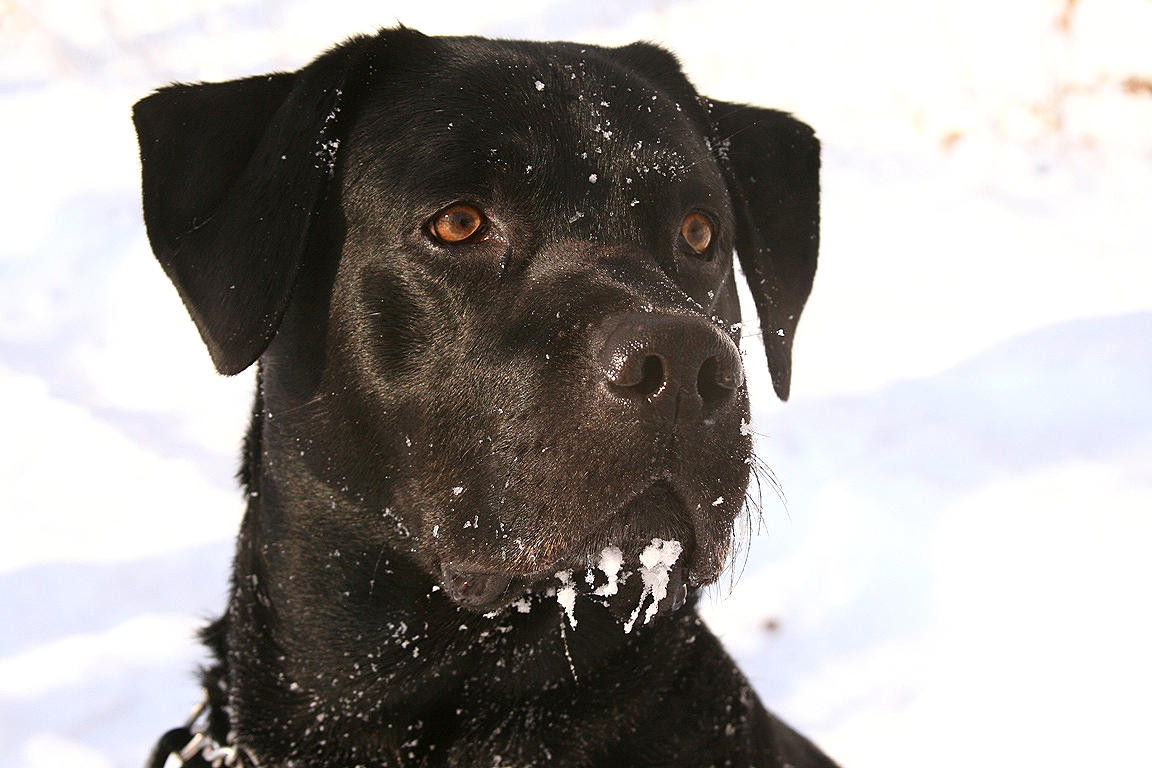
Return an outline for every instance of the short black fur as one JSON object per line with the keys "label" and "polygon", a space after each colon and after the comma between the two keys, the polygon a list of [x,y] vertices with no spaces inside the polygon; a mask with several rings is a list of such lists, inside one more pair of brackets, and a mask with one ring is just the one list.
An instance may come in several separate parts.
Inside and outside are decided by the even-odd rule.
{"label": "short black fur", "polygon": [[[178,290],[222,374],[259,362],[258,389],[241,474],[249,501],[239,538],[228,610],[204,635],[217,660],[203,675],[211,696],[213,735],[259,766],[832,766],[816,748],[767,712],[695,611],[698,591],[719,576],[749,479],[748,401],[737,345],[740,329],[731,253],[737,251],[757,304],[776,392],[788,397],[792,335],[812,283],[817,251],[819,146],[810,128],[783,113],[699,98],[668,52],[645,43],[619,48],[467,38],[430,38],[402,27],[347,41],[299,71],[216,84],[170,86],[137,103],[146,225],[154,251]],[[658,538],[684,549],[666,573],[668,594],[644,614],[640,552]],[[438,241],[431,225],[440,211],[461,202],[485,215],[485,230],[459,245]],[[683,240],[679,224],[690,213],[707,217],[713,240],[699,254]],[[621,549],[629,577],[612,597],[607,574],[594,567],[610,546]],[[580,587],[569,617],[555,595],[571,583]]]}

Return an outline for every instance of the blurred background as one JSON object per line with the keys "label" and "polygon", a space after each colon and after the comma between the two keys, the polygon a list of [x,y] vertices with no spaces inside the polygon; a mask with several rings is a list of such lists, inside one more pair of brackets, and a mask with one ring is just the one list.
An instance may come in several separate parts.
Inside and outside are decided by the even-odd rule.
{"label": "blurred background", "polygon": [[218,378],[174,291],[150,254],[141,220],[131,103],[167,82],[230,78],[300,66],[338,39],[400,22],[429,33],[577,40],[612,45],[645,38],[671,47],[703,94],[789,110],[815,127],[825,143],[821,268],[796,341],[791,402],[775,402],[755,337],[745,340],[760,455],[777,475],[787,502],[765,493],[763,519],[743,572],[708,595],[706,615],[769,706],[848,767],[1152,765],[1152,80],[1152,3],[1148,0],[808,0],[704,0],[420,2],[324,0],[0,0],[0,232],[0,516],[0,751],[7,766],[134,766],[199,697],[194,669],[204,658],[193,632],[222,608],[241,500],[232,478],[250,399],[252,377]]}

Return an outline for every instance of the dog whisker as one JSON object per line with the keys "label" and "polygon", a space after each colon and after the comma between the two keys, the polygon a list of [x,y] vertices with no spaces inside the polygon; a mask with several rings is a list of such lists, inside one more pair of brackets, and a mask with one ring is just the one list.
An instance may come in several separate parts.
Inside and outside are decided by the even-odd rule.
{"label": "dog whisker", "polygon": [[375,561],[371,577],[369,581],[369,586],[368,599],[370,601],[375,589],[377,575],[380,563],[387,548],[387,543],[382,543]]}
{"label": "dog whisker", "polygon": [[302,403],[279,411],[276,415],[283,416],[293,414],[301,410],[312,406],[334,394],[329,392],[322,392]]}
{"label": "dog whisker", "polygon": [[752,474],[756,481],[759,489],[762,483],[767,483],[780,503],[786,515],[790,518],[787,499],[782,486],[771,468],[753,452],[751,459]]}
{"label": "dog whisker", "polygon": [[750,480],[741,510],[733,524],[728,557],[723,572],[727,574],[727,590],[730,595],[745,571],[749,557],[752,540],[764,531],[764,487],[770,488],[788,516],[787,500],[780,484],[773,471],[753,452],[749,458]]}

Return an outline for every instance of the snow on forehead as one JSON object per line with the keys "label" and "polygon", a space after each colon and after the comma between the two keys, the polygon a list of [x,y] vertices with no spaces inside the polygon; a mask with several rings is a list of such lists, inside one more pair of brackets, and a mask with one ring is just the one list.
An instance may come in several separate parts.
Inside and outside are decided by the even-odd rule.
{"label": "snow on forehead", "polygon": [[692,158],[707,149],[683,108],[662,92],[634,78],[623,77],[617,72],[603,73],[576,65],[553,61],[551,68],[554,78],[551,85],[537,78],[532,84],[542,98],[549,87],[565,90],[560,108],[574,146],[557,148],[572,152],[578,160],[587,164],[590,184],[604,179],[615,186],[627,186],[643,180],[674,181],[685,178],[694,164]]}
{"label": "snow on forehead", "polygon": [[588,49],[561,49],[527,53],[518,50],[493,52],[485,60],[460,63],[442,78],[443,114],[454,113],[460,120],[472,120],[492,128],[519,133],[534,128],[546,130],[548,126],[562,126],[565,130],[548,132],[550,140],[562,144],[566,138],[582,145],[580,150],[602,154],[609,142],[629,142],[628,151],[638,159],[670,167],[683,154],[706,148],[684,105],[641,78],[588,54]]}
{"label": "snow on forehead", "polygon": [[383,116],[377,136],[423,136],[421,144],[398,154],[392,163],[403,167],[395,175],[420,180],[423,187],[440,179],[449,169],[469,168],[476,183],[497,183],[509,188],[537,189],[532,196],[583,211],[583,197],[617,196],[625,205],[647,199],[653,190],[692,181],[708,186],[722,184],[716,163],[707,162],[710,148],[691,117],[695,104],[679,104],[669,94],[605,59],[594,48],[584,57],[576,46],[522,50],[488,49],[483,56],[461,57],[439,62],[400,111],[382,104],[377,111]]}

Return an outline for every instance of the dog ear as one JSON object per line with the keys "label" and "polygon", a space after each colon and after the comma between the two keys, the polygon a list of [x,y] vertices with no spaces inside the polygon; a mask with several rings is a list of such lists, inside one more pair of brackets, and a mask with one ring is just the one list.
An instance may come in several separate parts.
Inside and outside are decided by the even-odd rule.
{"label": "dog ear", "polygon": [[811,127],[782,112],[705,99],[714,131],[711,140],[726,177],[737,221],[736,250],[756,306],[774,389],[781,400],[789,398],[792,342],[799,317],[811,290],[816,269],[819,240],[819,186],[820,146]]}
{"label": "dog ear", "polygon": [[289,300],[306,245],[310,224],[332,177],[341,135],[341,111],[346,102],[349,80],[371,38],[356,38],[326,53],[300,71],[211,84],[175,85],[164,88],[136,103],[133,114],[141,151],[144,220],[152,249],[183,300],[220,373],[231,375],[242,371],[260,356],[274,335]]}

